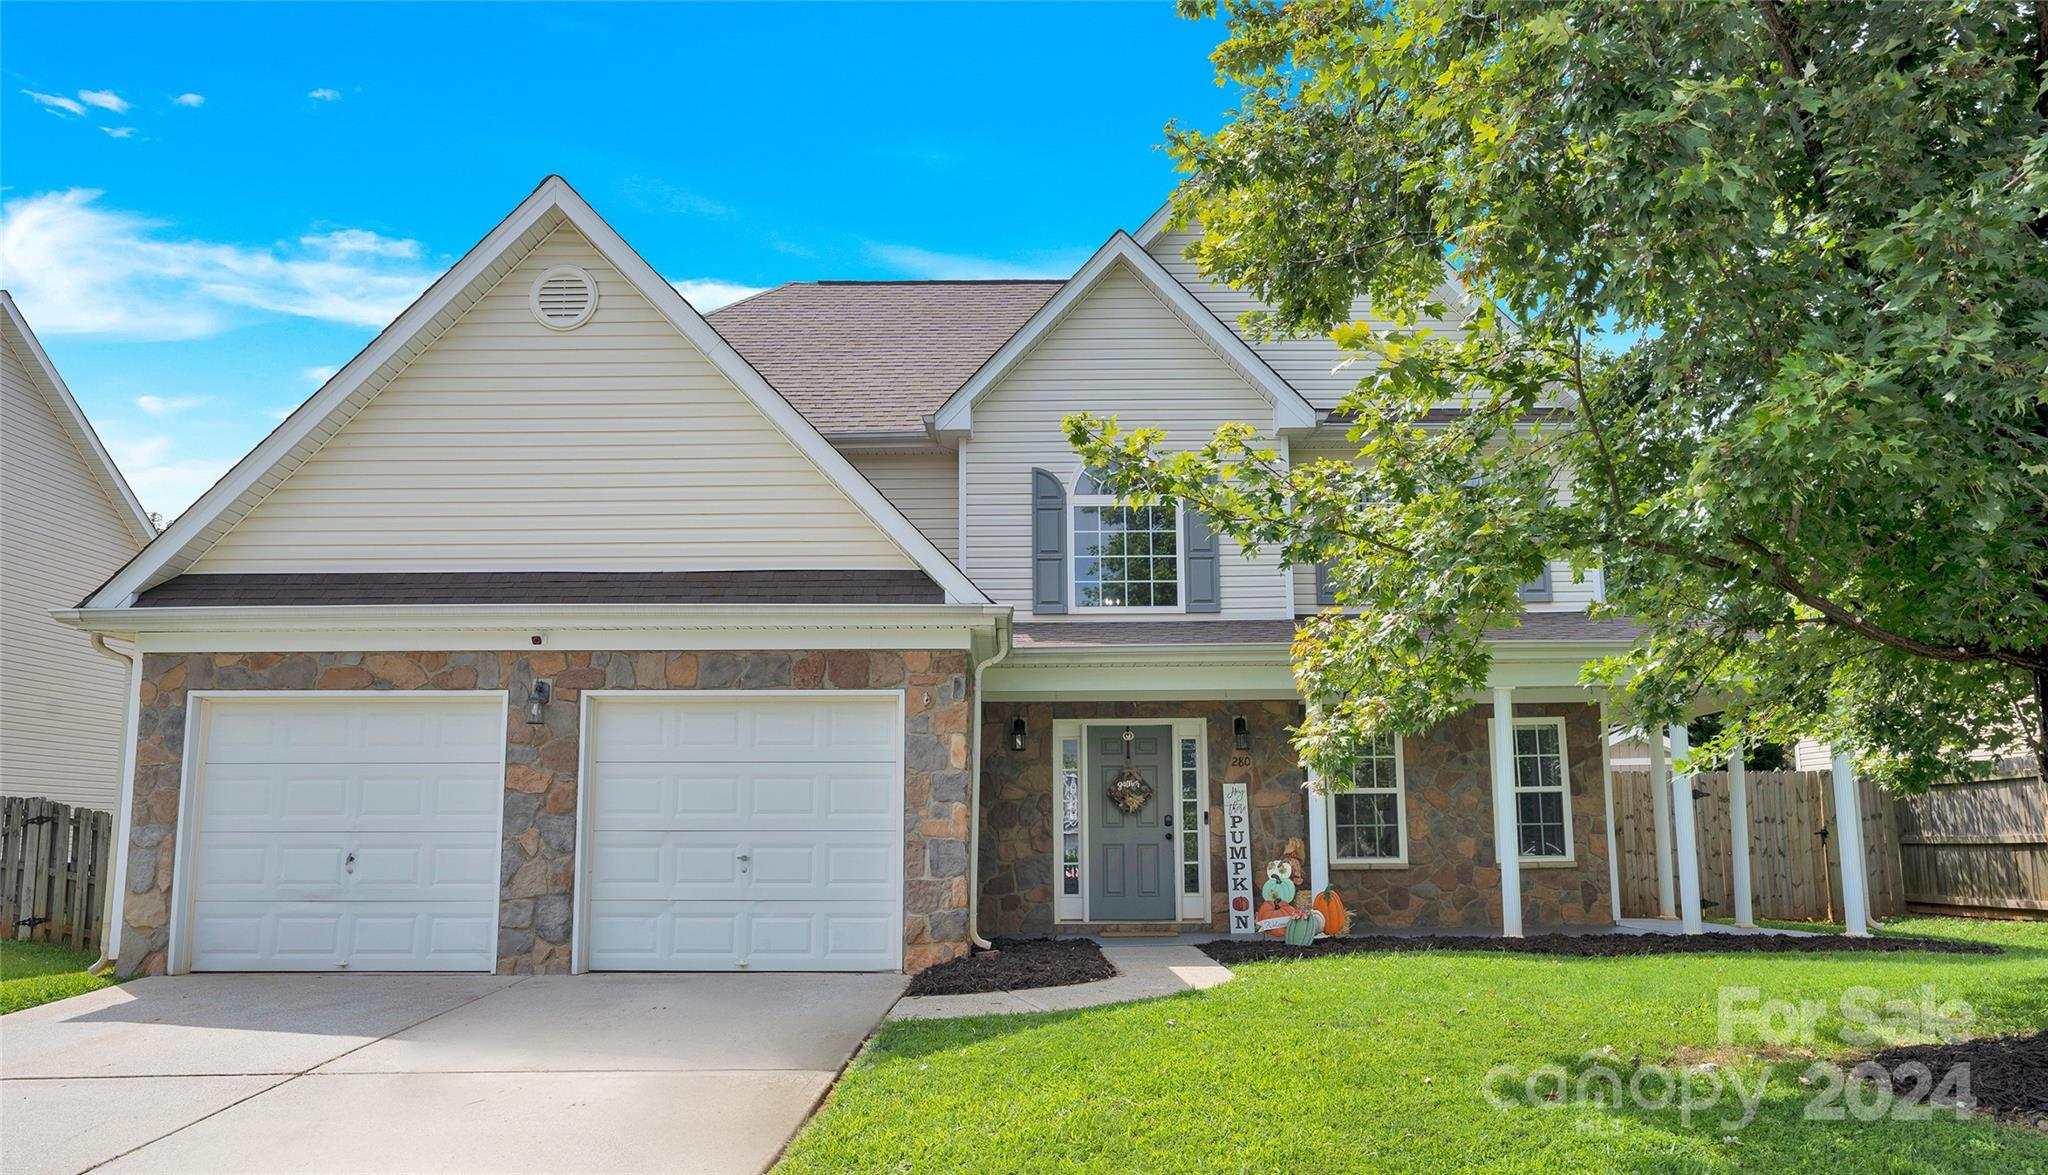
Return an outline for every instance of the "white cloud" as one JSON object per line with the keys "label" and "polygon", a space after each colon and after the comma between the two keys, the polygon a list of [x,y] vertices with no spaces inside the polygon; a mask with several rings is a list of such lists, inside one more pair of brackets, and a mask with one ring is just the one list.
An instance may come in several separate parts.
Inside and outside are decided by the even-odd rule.
{"label": "white cloud", "polygon": [[200,107],[204,105],[206,99],[203,95],[192,92],[188,92],[179,95],[171,100],[174,105],[185,107]]}
{"label": "white cloud", "polygon": [[80,90],[77,97],[87,105],[106,110],[116,114],[124,113],[130,109],[130,103],[111,90]]}
{"label": "white cloud", "polygon": [[[323,366],[310,367],[303,369],[302,374],[307,381],[315,386],[324,385],[339,369],[334,366]],[[287,408],[286,415],[291,410]]]}
{"label": "white cloud", "polygon": [[130,441],[114,440],[108,447],[131,487],[147,509],[172,520],[209,488],[234,462],[233,457],[190,457],[176,454],[171,436],[153,436]]}
{"label": "white cloud", "polygon": [[205,406],[213,402],[211,398],[202,396],[182,397],[163,397],[152,395],[143,395],[136,399],[137,406],[148,415],[161,417],[183,412],[193,408]]}
{"label": "white cloud", "polygon": [[672,280],[670,284],[701,314],[761,292],[763,288],[711,278]]}
{"label": "white cloud", "polygon": [[87,111],[83,104],[72,98],[24,89],[22,92],[38,103],[55,112],[67,113],[73,115],[84,115]]}
{"label": "white cloud", "polygon": [[125,139],[133,137],[136,132],[136,127],[100,127],[102,131],[111,137],[117,139]]}
{"label": "white cloud", "polygon": [[249,319],[252,311],[375,327],[384,326],[407,306],[436,275],[420,261],[419,244],[352,229],[305,236],[294,242],[254,246],[174,237],[161,222],[101,206],[96,190],[75,189],[13,200],[0,207],[0,266],[23,305],[33,307],[38,331],[47,334],[104,334],[145,339],[202,338]]}
{"label": "white cloud", "polygon": [[1010,279],[1027,278],[1067,278],[1077,270],[1086,256],[1044,255],[1022,260],[1004,260],[970,255],[939,252],[912,246],[870,242],[867,249],[870,256],[909,277],[932,280]]}
{"label": "white cloud", "polygon": [[339,100],[342,96],[339,91],[331,88],[323,87],[314,89],[308,93],[307,97],[316,101],[330,102]]}

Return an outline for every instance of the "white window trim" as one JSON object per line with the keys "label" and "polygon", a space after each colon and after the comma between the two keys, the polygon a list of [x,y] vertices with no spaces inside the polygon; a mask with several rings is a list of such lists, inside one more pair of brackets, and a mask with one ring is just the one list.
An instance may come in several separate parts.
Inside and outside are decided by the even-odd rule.
{"label": "white window trim", "polygon": [[[1342,793],[1329,789],[1324,807],[1328,829],[1330,860],[1333,867],[1397,868],[1409,866],[1408,794],[1406,790],[1404,738],[1394,737],[1395,785],[1391,790],[1397,799],[1397,814],[1399,853],[1396,857],[1346,857],[1338,855],[1337,799]],[[1354,784],[1347,792],[1383,793],[1390,789],[1374,788],[1359,788]]]}
{"label": "white window trim", "polygon": [[1089,475],[1084,468],[1068,484],[1066,523],[1067,568],[1066,572],[1070,614],[1115,615],[1164,615],[1185,614],[1187,590],[1184,505],[1176,499],[1172,504],[1174,513],[1176,606],[1127,606],[1081,605],[1078,577],[1079,546],[1078,531],[1078,511],[1083,508],[1124,507],[1124,501],[1112,495],[1081,492],[1081,485]]}
{"label": "white window trim", "polygon": [[[1559,791],[1563,799],[1564,853],[1560,856],[1518,855],[1521,862],[1544,866],[1570,865],[1575,863],[1575,833],[1566,726],[1566,719],[1554,717],[1514,718],[1513,729],[1550,727],[1557,731],[1559,767]],[[1519,847],[1520,818],[1519,797],[1523,791],[1538,792],[1553,790],[1549,788],[1522,788],[1518,770],[1512,789],[1517,799],[1515,818],[1516,843]],[[1519,765],[1516,748],[1512,746],[1508,749],[1510,761]]]}
{"label": "white window trim", "polygon": [[[1048,776],[1052,790],[1053,876],[1054,923],[1090,923],[1088,844],[1091,829],[1086,798],[1090,775],[1088,735],[1091,728],[1145,725],[1171,727],[1173,743],[1171,787],[1166,791],[1176,817],[1173,868],[1178,900],[1175,917],[1161,922],[1209,922],[1211,918],[1211,838],[1207,821],[1212,804],[1212,780],[1208,764],[1208,719],[1055,719]],[[1179,745],[1190,738],[1197,746],[1198,810],[1204,823],[1198,840],[1200,891],[1188,892],[1182,882],[1183,865],[1179,845]],[[1066,896],[1063,885],[1063,790],[1061,786],[1061,746],[1066,739],[1077,740],[1081,803],[1078,815],[1079,839],[1079,894]]]}

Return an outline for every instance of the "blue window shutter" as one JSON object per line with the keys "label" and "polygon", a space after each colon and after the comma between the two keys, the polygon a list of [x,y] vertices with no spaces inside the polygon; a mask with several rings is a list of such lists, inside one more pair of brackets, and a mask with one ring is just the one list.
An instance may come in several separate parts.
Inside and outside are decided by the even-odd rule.
{"label": "blue window shutter", "polygon": [[1315,597],[1318,607],[1333,607],[1336,603],[1335,590],[1331,578],[1331,564],[1327,562],[1319,562],[1314,566],[1315,580]]}
{"label": "blue window shutter", "polygon": [[1540,576],[1517,589],[1521,599],[1524,603],[1542,602],[1551,602],[1553,598],[1552,575],[1550,566],[1546,563]]}
{"label": "blue window shutter", "polygon": [[1220,551],[1217,537],[1201,513],[1191,508],[1184,508],[1182,513],[1185,578],[1183,593],[1185,611],[1192,613],[1220,613]]}
{"label": "blue window shutter", "polygon": [[1046,470],[1034,468],[1032,477],[1032,612],[1039,615],[1068,613],[1067,534],[1067,497],[1062,481]]}

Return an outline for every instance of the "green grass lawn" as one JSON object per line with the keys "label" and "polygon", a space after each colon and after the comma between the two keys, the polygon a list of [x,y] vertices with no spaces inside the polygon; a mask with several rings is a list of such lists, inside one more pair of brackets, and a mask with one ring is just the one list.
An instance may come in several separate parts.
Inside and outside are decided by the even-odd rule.
{"label": "green grass lawn", "polygon": [[[1069,1013],[891,1024],[878,1035],[787,1154],[783,1171],[1229,1171],[1309,1173],[1355,1170],[2048,1171],[2048,1133],[1935,1110],[1929,1120],[1903,1120],[1882,1093],[1853,1091],[1879,1120],[1807,1121],[1804,1110],[1829,1083],[1799,1080],[1817,1060],[1853,1058],[1869,1048],[1843,1043],[1840,1000],[1849,987],[1876,988],[1885,999],[1967,1001],[1975,1010],[1968,1036],[2048,1028],[2048,925],[1899,917],[1892,932],[1997,941],[2006,955],[1707,955],[1585,960],[1475,953],[1381,954],[1241,966],[1236,980],[1212,991]],[[1762,1094],[1754,1120],[1741,1126],[1734,1093],[1696,1111],[1522,1097],[1521,1075],[1554,1064],[1576,1078],[1594,1064],[1612,1067],[1625,1082],[1641,1072],[1648,1101],[1661,1090],[1653,1066],[1692,1076],[1703,1102],[1707,1080],[1735,1077]],[[1754,987],[1761,999],[1820,1003],[1812,1041],[1772,1045],[1746,1026],[1726,1046],[1717,1040],[1718,997],[1727,987]]]}
{"label": "green grass lawn", "polygon": [[116,981],[109,977],[88,975],[85,970],[99,957],[93,951],[80,952],[46,943],[0,940],[0,1014],[9,1013],[109,986]]}

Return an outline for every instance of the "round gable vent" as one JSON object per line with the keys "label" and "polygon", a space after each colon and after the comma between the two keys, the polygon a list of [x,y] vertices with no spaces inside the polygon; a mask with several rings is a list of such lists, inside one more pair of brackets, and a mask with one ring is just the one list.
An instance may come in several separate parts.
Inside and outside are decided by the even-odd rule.
{"label": "round gable vent", "polygon": [[535,283],[530,294],[530,305],[535,316],[543,325],[556,330],[568,330],[580,326],[590,318],[596,307],[598,295],[596,282],[588,272],[575,266],[558,266],[547,271]]}

